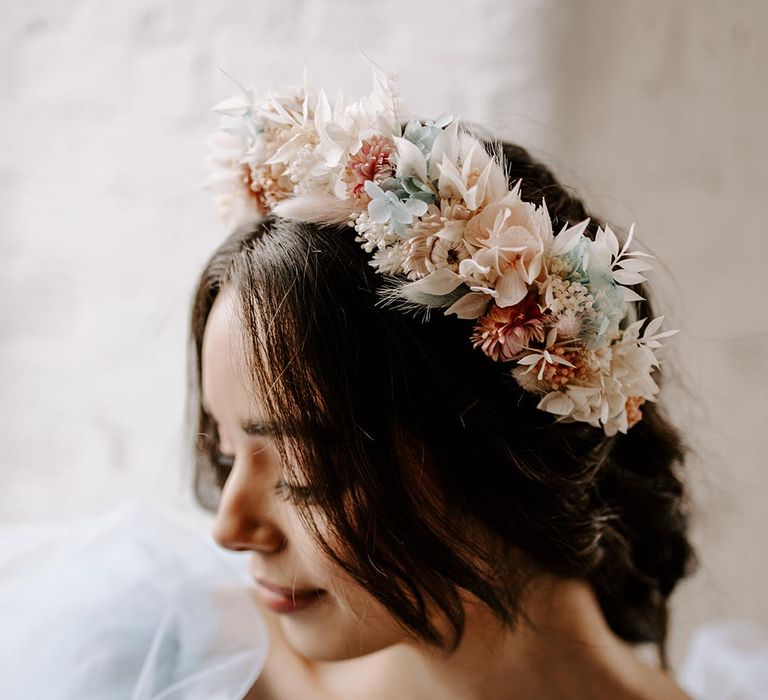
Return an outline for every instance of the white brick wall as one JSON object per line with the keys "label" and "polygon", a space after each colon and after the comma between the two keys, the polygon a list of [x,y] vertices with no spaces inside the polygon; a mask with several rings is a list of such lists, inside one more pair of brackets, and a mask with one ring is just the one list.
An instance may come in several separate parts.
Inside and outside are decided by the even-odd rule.
{"label": "white brick wall", "polygon": [[182,451],[185,331],[188,300],[198,267],[224,233],[208,195],[195,188],[204,175],[202,139],[216,121],[207,108],[233,91],[220,68],[258,87],[298,81],[305,62],[313,83],[357,94],[367,90],[371,76],[358,48],[401,76],[402,93],[416,114],[459,113],[531,148],[602,212],[623,226],[637,220],[638,234],[670,269],[655,278],[666,294],[673,324],[683,328],[674,360],[685,364],[688,395],[674,386],[676,411],[698,453],[690,465],[700,506],[696,532],[705,559],[702,574],[681,589],[672,657],[678,658],[692,626],[713,616],[750,615],[768,625],[768,604],[762,594],[768,563],[758,544],[768,522],[762,505],[768,491],[765,467],[768,340],[763,268],[768,246],[761,219],[766,176],[766,80],[768,9],[757,0],[726,5],[709,0],[678,0],[658,3],[536,0],[456,2],[262,1],[144,0],[116,3],[0,0],[0,423],[2,427],[0,521],[96,512],[127,495],[151,492],[176,500],[186,497]]}

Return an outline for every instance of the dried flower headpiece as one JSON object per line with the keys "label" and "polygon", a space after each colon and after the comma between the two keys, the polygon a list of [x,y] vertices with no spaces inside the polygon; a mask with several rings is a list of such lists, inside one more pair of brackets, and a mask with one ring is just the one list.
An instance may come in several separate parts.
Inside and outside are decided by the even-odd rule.
{"label": "dried flower headpiece", "polygon": [[371,95],[356,101],[339,94],[332,106],[323,90],[312,97],[306,87],[270,92],[258,98],[249,88],[214,107],[221,123],[211,139],[209,187],[217,193],[220,212],[230,223],[271,213],[289,219],[353,227],[375,270],[391,276],[386,289],[387,298],[408,310],[444,309],[444,313],[476,321],[469,341],[495,361],[511,363],[510,373],[525,390],[541,396],[538,407],[568,421],[585,421],[610,435],[625,431],[642,418],[641,405],[656,398],[659,388],[651,375],[658,362],[654,351],[661,346],[659,340],[678,331],[659,332],[663,318],[636,321],[633,302],[643,298],[630,287],[646,280],[643,273],[651,269],[646,252],[628,250],[634,233],[631,227],[623,247],[609,227],[599,229],[593,241],[584,234],[590,219],[563,228],[556,237],[544,200],[540,205],[521,200],[519,180],[510,190],[504,156],[499,147],[490,155],[480,140],[452,116],[425,122],[414,120],[401,127],[402,104],[392,77],[374,66],[374,85]]}

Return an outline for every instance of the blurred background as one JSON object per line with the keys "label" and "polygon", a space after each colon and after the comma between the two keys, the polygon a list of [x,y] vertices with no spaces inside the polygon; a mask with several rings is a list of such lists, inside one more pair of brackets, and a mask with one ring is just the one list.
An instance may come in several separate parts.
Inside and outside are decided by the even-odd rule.
{"label": "blurred background", "polygon": [[635,221],[638,239],[659,258],[652,277],[671,327],[682,329],[666,353],[667,406],[694,449],[686,469],[694,497],[693,534],[701,559],[700,569],[676,591],[670,656],[678,663],[694,630],[711,619],[749,618],[768,626],[766,533],[768,529],[768,318],[765,289],[768,243],[763,214],[768,175],[768,79],[768,4],[761,1],[496,0],[365,3],[358,0],[282,1],[131,0],[127,2],[0,0],[0,424],[2,428],[0,523],[56,519],[98,513],[127,497],[190,502],[184,433],[186,327],[191,290],[203,261],[226,233],[200,183],[206,175],[203,140],[218,121],[208,108],[236,91],[222,70],[257,89],[300,82],[306,65],[311,84],[356,95],[368,94],[372,74],[360,51],[401,76],[401,93],[414,116],[457,114],[529,149],[586,199],[592,210],[623,228]]}

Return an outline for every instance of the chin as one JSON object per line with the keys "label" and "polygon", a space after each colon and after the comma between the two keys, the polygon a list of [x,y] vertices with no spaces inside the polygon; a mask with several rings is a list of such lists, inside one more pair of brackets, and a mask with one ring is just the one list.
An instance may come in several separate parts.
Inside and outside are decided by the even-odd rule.
{"label": "chin", "polygon": [[361,619],[334,625],[330,619],[321,624],[313,624],[286,616],[280,622],[282,631],[286,641],[295,651],[307,659],[320,662],[327,661],[340,661],[353,659],[380,651],[402,641],[404,637],[402,631],[377,627],[370,621]]}

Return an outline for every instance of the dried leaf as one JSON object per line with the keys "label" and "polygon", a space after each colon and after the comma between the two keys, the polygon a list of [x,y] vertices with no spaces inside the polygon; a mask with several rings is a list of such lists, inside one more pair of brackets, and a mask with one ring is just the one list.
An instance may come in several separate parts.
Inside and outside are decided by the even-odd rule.
{"label": "dried leaf", "polygon": [[628,250],[634,235],[634,231],[635,223],[630,226],[628,234],[627,239],[618,257],[623,257]]}
{"label": "dried leaf", "polygon": [[421,182],[427,182],[428,180],[426,161],[422,152],[415,144],[408,140],[400,137],[395,137],[394,140],[397,146],[398,161],[397,168],[397,178],[401,178],[411,177],[416,179]]}
{"label": "dried leaf", "polygon": [[664,320],[665,316],[664,315],[657,317],[650,321],[644,332],[644,336],[650,337],[654,335],[660,328]]}
{"label": "dried leaf", "polygon": [[573,401],[565,392],[556,391],[548,394],[542,398],[537,407],[541,409],[557,415],[568,415],[574,407]]}
{"label": "dried leaf", "polygon": [[632,256],[643,257],[654,259],[656,257],[648,253],[641,251],[632,251],[625,254],[628,256]]}
{"label": "dried leaf", "polygon": [[618,240],[613,231],[607,225],[605,229],[599,229],[596,236],[596,241],[605,245],[611,254],[613,258],[617,258],[619,251],[619,245]]}
{"label": "dried leaf", "polygon": [[630,258],[625,258],[617,263],[620,268],[635,272],[640,272],[652,270],[653,266],[649,263],[641,260]]}
{"label": "dried leaf", "polygon": [[456,314],[458,318],[467,319],[475,319],[483,314],[492,298],[486,294],[479,292],[471,292],[464,295],[446,310],[444,314]]}
{"label": "dried leaf", "polygon": [[616,282],[623,285],[628,285],[638,284],[646,280],[641,274],[634,272],[623,270],[617,270],[613,272],[613,276]]}
{"label": "dried leaf", "polygon": [[578,243],[589,222],[589,218],[576,225],[563,229],[555,238],[552,246],[551,255],[555,256],[564,255],[571,251]]}
{"label": "dried leaf", "polygon": [[681,331],[679,330],[681,329],[675,329],[673,330],[669,330],[655,335],[654,338],[658,339],[661,338],[669,337],[676,334]]}
{"label": "dried leaf", "polygon": [[464,281],[458,274],[447,268],[439,268],[425,277],[410,283],[403,286],[402,291],[406,296],[411,291],[428,294],[442,296],[450,293]]}
{"label": "dried leaf", "polygon": [[646,299],[640,295],[627,287],[620,286],[619,289],[623,297],[623,300],[627,302],[640,301]]}

